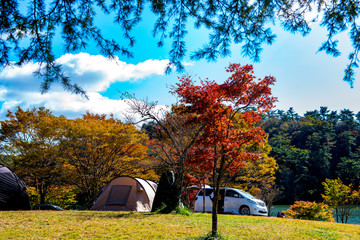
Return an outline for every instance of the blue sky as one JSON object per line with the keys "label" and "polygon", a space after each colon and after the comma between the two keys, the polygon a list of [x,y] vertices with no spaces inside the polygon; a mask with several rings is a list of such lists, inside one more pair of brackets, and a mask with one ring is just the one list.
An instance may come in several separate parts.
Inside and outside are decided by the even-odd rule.
{"label": "blue sky", "polygon": [[[110,61],[99,54],[93,43],[80,52],[65,55],[61,47],[61,42],[58,38],[54,43],[58,59],[73,81],[79,83],[87,92],[90,99],[86,100],[80,96],[70,94],[62,90],[61,86],[54,85],[48,93],[40,95],[40,80],[33,77],[32,72],[36,67],[36,63],[30,63],[21,69],[0,69],[0,119],[4,119],[7,110],[13,110],[18,106],[25,108],[44,106],[57,115],[63,114],[69,117],[77,117],[86,112],[113,114],[121,119],[128,106],[120,98],[120,93],[125,91],[136,94],[138,98],[148,98],[162,105],[169,105],[177,101],[169,92],[169,86],[175,84],[180,74],[174,71],[171,75],[164,75],[163,70],[168,62],[169,40],[163,48],[156,48],[157,39],[152,38],[152,29],[155,18],[147,14],[146,19],[133,32],[137,41],[133,50],[135,57],[130,59],[120,56],[114,61]],[[255,76],[262,77],[270,74],[278,80],[273,88],[273,95],[278,97],[277,109],[287,110],[292,106],[300,115],[309,110],[319,109],[320,106],[326,106],[331,110],[339,110],[347,108],[355,112],[360,111],[360,88],[357,80],[353,89],[342,80],[344,70],[347,64],[347,56],[351,49],[351,45],[345,32],[337,37],[340,41],[339,47],[342,53],[340,57],[334,58],[322,52],[317,54],[318,48],[326,38],[326,31],[314,23],[312,32],[305,37],[284,32],[279,26],[271,26],[278,37],[273,45],[264,45],[264,50],[261,56],[261,62],[254,64]],[[240,46],[232,46],[232,53],[231,57],[220,59],[216,63],[203,61],[192,62],[189,58],[189,53],[202,46],[207,40],[207,31],[202,29],[198,30],[191,29],[191,23],[189,33],[186,38],[188,54],[184,61],[186,65],[186,73],[196,78],[207,78],[221,82],[229,76],[225,71],[225,67],[234,62],[242,64],[252,63],[250,59],[242,57],[240,53]],[[97,19],[97,23],[101,28],[104,35],[122,41],[121,33],[118,26],[112,24],[112,17],[101,14]]]}

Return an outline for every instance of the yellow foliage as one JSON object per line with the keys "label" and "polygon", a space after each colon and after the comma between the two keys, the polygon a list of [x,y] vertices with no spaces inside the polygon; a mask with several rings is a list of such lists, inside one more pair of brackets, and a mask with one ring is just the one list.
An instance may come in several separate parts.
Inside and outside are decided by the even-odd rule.
{"label": "yellow foliage", "polygon": [[89,200],[95,196],[105,184],[115,177],[122,175],[138,176],[141,177],[146,176],[149,170],[148,165],[147,147],[143,144],[147,141],[147,135],[138,130],[132,125],[123,123],[119,120],[112,118],[106,118],[106,115],[96,115],[88,113],[82,118],[71,120],[67,120],[64,125],[63,134],[60,145],[67,163],[73,167],[72,178],[71,177],[72,184],[79,186],[82,192],[86,194]]}
{"label": "yellow foliage", "polygon": [[[123,123],[113,117],[107,118],[106,115],[87,114],[78,119],[67,119],[63,117],[56,117],[48,110],[42,107],[24,111],[19,107],[15,113],[9,112],[5,121],[1,121],[1,134],[3,154],[10,156],[14,171],[31,187],[36,190],[39,199],[34,200],[42,203],[48,199],[59,185],[68,185],[77,186],[80,192],[87,195],[89,199],[95,196],[104,185],[113,178],[120,175],[128,175],[141,177],[145,176],[157,180],[156,174],[149,167],[149,162],[146,145],[147,135],[138,130],[132,125]],[[72,196],[67,196],[72,200]]]}
{"label": "yellow foliage", "polygon": [[348,186],[342,183],[343,182],[339,179],[330,180],[332,179],[326,179],[326,181],[322,183],[324,187],[324,193],[322,196],[325,202],[333,207],[334,207],[337,222],[341,221],[343,223],[347,223],[350,216],[355,212],[356,206],[360,201],[360,191],[354,190],[351,184]]}
{"label": "yellow foliage", "polygon": [[235,175],[229,176],[228,175],[226,185],[229,186],[242,189],[249,192],[255,196],[262,197],[264,190],[269,189],[273,187],[275,183],[275,173],[278,168],[278,166],[274,158],[267,156],[267,154],[263,154],[263,157],[259,159],[254,163],[249,161],[246,166],[238,171]]}
{"label": "yellow foliage", "polygon": [[328,208],[330,207],[327,204],[323,203],[309,202],[301,201],[297,201],[292,205],[291,205],[289,209],[282,212],[284,213],[286,217],[290,218],[299,219],[310,220],[325,221],[329,221],[334,222],[334,219],[332,214],[333,210]]}
{"label": "yellow foliage", "polygon": [[61,156],[58,141],[60,137],[59,132],[59,128],[63,122],[64,118],[53,116],[50,111],[42,107],[24,111],[19,107],[14,114],[9,111],[7,115],[7,120],[1,122],[2,129],[1,130],[2,147],[3,153],[9,156],[13,159],[13,168],[18,175],[25,181],[27,185],[35,188],[43,201],[48,190],[52,185],[60,183],[64,180],[63,172],[67,170],[63,166],[64,160]]}
{"label": "yellow foliage", "polygon": [[[59,206],[62,208],[66,209],[70,209],[75,207],[77,202],[76,199],[76,187],[74,186],[68,185],[64,185],[62,186],[54,186],[49,189],[45,199],[45,203]],[[39,195],[37,191],[34,187],[29,187],[28,186],[27,191],[30,197],[31,205],[34,206],[37,204],[40,204],[39,197]]]}

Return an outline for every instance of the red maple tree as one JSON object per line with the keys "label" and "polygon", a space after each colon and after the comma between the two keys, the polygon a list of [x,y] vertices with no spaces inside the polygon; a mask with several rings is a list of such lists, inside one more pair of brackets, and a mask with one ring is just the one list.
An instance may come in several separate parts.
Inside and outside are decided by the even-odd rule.
{"label": "red maple tree", "polygon": [[251,151],[251,146],[261,144],[266,138],[266,133],[259,127],[255,126],[255,123],[260,120],[262,112],[268,111],[274,107],[274,103],[278,100],[271,95],[271,90],[270,86],[274,84],[275,78],[268,76],[262,79],[257,79],[253,74],[253,67],[250,65],[241,66],[238,64],[230,64],[226,71],[232,74],[224,83],[219,84],[214,81],[202,80],[200,85],[196,85],[194,81],[185,76],[181,78],[179,83],[173,88],[173,92],[177,95],[182,106],[181,111],[190,115],[189,124],[197,123],[201,125],[202,132],[197,138],[190,155],[187,160],[187,164],[196,166],[206,173],[210,173],[213,180],[214,192],[212,215],[212,227],[211,236],[215,238],[218,234],[217,221],[219,188],[225,172],[235,173],[241,168],[246,166],[247,161],[255,161],[262,156]]}

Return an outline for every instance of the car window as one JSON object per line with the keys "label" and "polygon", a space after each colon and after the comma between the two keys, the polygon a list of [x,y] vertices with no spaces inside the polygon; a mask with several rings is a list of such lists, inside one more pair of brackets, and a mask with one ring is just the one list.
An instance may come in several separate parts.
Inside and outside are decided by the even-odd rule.
{"label": "car window", "polygon": [[233,190],[228,190],[227,189],[226,194],[225,196],[237,198],[242,198],[242,196],[237,192]]}
{"label": "car window", "polygon": [[[213,189],[205,189],[205,196],[210,196],[210,195],[213,191]],[[199,196],[203,196],[203,190],[200,190],[199,194],[197,195]]]}
{"label": "car window", "polygon": [[239,190],[243,196],[245,196],[247,198],[251,199],[255,199],[255,197],[248,193],[243,191]]}

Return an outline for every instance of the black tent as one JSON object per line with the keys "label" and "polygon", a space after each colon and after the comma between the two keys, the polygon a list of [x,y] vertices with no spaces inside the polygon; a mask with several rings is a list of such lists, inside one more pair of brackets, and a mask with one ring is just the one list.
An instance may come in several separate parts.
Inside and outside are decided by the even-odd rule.
{"label": "black tent", "polygon": [[27,194],[25,186],[23,182],[10,170],[6,167],[0,164],[0,210],[30,210],[31,208],[28,194]]}

